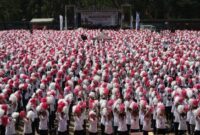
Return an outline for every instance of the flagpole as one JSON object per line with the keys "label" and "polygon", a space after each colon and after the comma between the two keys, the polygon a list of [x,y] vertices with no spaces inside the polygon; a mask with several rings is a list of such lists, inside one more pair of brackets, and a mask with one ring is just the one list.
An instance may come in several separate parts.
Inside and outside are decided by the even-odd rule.
{"label": "flagpole", "polygon": [[65,4],[65,30],[67,30],[67,6]]}

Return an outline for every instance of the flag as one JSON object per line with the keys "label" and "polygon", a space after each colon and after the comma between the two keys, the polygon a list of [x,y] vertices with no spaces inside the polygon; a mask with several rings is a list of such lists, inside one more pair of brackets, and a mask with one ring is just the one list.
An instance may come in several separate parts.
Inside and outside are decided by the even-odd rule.
{"label": "flag", "polygon": [[63,16],[61,15],[59,16],[60,24],[60,30],[63,30]]}
{"label": "flag", "polygon": [[136,12],[136,30],[139,30],[140,17],[138,12]]}
{"label": "flag", "polygon": [[130,29],[133,29],[133,16],[131,16],[130,23]]}

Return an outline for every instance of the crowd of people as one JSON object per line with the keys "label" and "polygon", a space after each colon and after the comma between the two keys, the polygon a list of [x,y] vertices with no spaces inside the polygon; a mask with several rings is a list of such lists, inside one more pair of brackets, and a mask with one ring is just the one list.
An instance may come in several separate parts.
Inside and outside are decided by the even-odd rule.
{"label": "crowd of people", "polygon": [[[93,38],[99,35],[100,30],[77,29],[77,30],[60,31],[46,30],[35,30],[31,33],[25,30],[0,31],[0,135],[17,135],[19,123],[23,123],[23,135],[43,135],[54,134],[52,131],[56,128],[56,134],[61,135],[68,135],[70,123],[74,122],[72,126],[74,135],[85,135],[87,131],[91,135],[96,135],[100,133],[103,135],[127,135],[142,132],[146,135],[150,132],[163,135],[169,132],[175,133],[175,135],[182,135],[187,133],[190,135],[200,135],[200,31],[176,31],[173,33],[169,31],[154,32],[147,30],[136,31],[132,30],[104,30],[104,33],[112,39],[108,41],[93,41]],[[81,39],[82,34],[87,36],[86,40]]]}

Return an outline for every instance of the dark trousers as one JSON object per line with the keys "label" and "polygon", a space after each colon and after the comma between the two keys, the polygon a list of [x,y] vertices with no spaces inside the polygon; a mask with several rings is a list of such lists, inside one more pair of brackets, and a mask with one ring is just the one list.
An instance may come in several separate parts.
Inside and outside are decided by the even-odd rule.
{"label": "dark trousers", "polygon": [[157,129],[157,132],[155,132],[159,135],[165,135],[166,133],[166,129]]}
{"label": "dark trousers", "polygon": [[118,135],[129,135],[128,131],[118,131]]}
{"label": "dark trousers", "polygon": [[48,130],[39,130],[39,134],[42,135],[48,135]]}
{"label": "dark trousers", "polygon": [[182,135],[186,134],[186,131],[184,130],[179,130],[178,133],[178,135]]}
{"label": "dark trousers", "polygon": [[114,126],[114,134],[116,135],[117,133],[118,126]]}
{"label": "dark trousers", "polygon": [[98,133],[90,133],[89,131],[89,135],[98,135]]}
{"label": "dark trousers", "polygon": [[143,131],[143,135],[148,135],[148,131]]}
{"label": "dark trousers", "polygon": [[74,131],[74,135],[84,135],[84,130],[79,130],[81,131]]}
{"label": "dark trousers", "polygon": [[58,131],[58,135],[68,135],[68,132],[66,131],[62,132]]}
{"label": "dark trousers", "polygon": [[130,126],[132,126],[127,124],[128,133],[129,131],[130,133]]}
{"label": "dark trousers", "polygon": [[24,135],[35,135],[32,133],[28,133],[30,134],[25,133]]}
{"label": "dark trousers", "polygon": [[178,122],[174,122],[174,129],[175,135],[178,135],[178,129],[179,123]]}
{"label": "dark trousers", "polygon": [[5,135],[5,128],[2,124],[0,127],[0,135]]}
{"label": "dark trousers", "polygon": [[194,135],[200,135],[200,131],[196,131],[195,130]]}
{"label": "dark trousers", "polygon": [[140,131],[139,129],[131,129],[131,131],[130,129],[131,133],[141,132]]}
{"label": "dark trousers", "polygon": [[190,124],[190,134],[193,135],[194,133],[195,125]]}
{"label": "dark trousers", "polygon": [[101,135],[104,135],[105,127],[102,123],[101,126]]}
{"label": "dark trousers", "polygon": [[156,120],[153,120],[152,122],[153,132],[156,133]]}
{"label": "dark trousers", "polygon": [[187,130],[189,135],[191,134],[190,129],[190,125],[188,121],[187,124]]}

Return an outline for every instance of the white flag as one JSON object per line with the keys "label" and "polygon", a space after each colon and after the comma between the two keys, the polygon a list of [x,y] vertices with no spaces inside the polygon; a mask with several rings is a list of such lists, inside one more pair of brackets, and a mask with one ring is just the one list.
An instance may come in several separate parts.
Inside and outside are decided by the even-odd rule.
{"label": "white flag", "polygon": [[136,30],[139,30],[140,17],[138,12],[136,12]]}
{"label": "white flag", "polygon": [[60,30],[63,30],[63,16],[61,15],[59,16],[60,24]]}
{"label": "white flag", "polygon": [[133,29],[133,16],[131,16],[130,23],[130,29]]}

